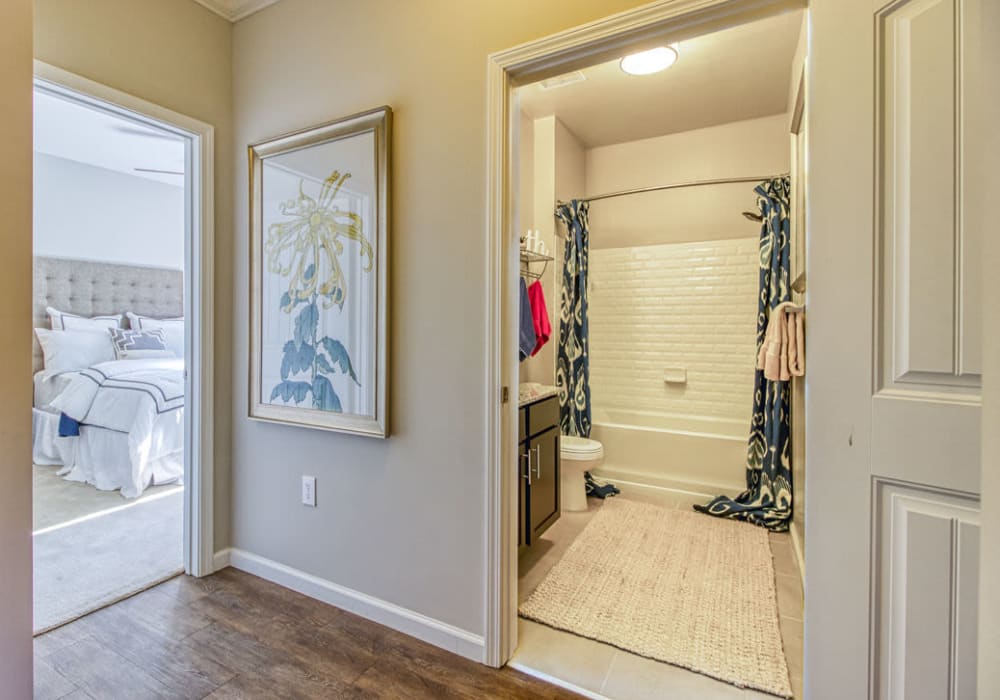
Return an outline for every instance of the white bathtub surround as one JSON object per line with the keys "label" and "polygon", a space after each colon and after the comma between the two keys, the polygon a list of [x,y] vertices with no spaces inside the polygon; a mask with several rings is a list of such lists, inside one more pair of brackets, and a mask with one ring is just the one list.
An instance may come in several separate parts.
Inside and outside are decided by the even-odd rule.
{"label": "white bathtub surround", "polygon": [[702,417],[613,409],[595,409],[591,437],[604,445],[605,461],[594,476],[614,482],[627,491],[628,482],[704,496],[706,501],[720,493],[736,494],[744,489],[749,422],[741,419]]}
{"label": "white bathtub surround", "polygon": [[[756,298],[758,279],[758,238],[742,238],[698,243],[688,243],[619,248],[591,249],[589,262],[592,284],[589,301],[591,395],[595,409],[642,411],[656,413],[741,420],[743,436],[750,417],[756,346]],[[685,384],[664,382],[666,369],[686,371]]]}

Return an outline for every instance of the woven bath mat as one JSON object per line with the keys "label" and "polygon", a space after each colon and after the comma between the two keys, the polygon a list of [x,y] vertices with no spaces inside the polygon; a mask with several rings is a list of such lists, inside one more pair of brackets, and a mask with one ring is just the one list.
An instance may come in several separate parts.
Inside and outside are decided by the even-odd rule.
{"label": "woven bath mat", "polygon": [[672,510],[622,499],[608,500],[519,610],[521,616],[649,658],[680,666],[735,685],[790,698],[792,694],[779,628],[774,573],[767,531],[755,526],[687,511]]}

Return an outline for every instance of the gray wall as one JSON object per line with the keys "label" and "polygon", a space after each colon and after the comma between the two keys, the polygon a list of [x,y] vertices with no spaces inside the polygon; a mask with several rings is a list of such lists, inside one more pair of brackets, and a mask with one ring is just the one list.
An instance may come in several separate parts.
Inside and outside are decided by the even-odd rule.
{"label": "gray wall", "polygon": [[[485,329],[485,83],[487,54],[640,4],[635,0],[565,0],[543,3],[521,0],[326,3],[309,0],[284,0],[237,24],[234,31],[236,146],[383,104],[394,107],[394,156],[391,395],[392,437],[384,442],[246,420],[247,354],[238,350],[233,360],[233,545],[481,635],[484,621]],[[246,261],[246,159],[241,152],[235,157],[236,229],[234,259]],[[235,338],[246,337],[247,281],[245,264],[235,267]],[[317,476],[318,508],[299,505],[299,480],[303,472]]]}
{"label": "gray wall", "polygon": [[184,187],[161,182],[43,153],[35,152],[34,157],[34,222],[33,227],[34,255],[60,257],[145,266],[184,269]]}

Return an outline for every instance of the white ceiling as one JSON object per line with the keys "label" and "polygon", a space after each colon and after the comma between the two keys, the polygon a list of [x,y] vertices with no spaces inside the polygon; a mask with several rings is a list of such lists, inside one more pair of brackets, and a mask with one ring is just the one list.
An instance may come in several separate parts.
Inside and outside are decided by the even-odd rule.
{"label": "white ceiling", "polygon": [[34,96],[34,151],[177,186],[183,186],[183,174],[177,175],[143,171],[135,169],[162,170],[184,173],[184,143],[179,137],[76,103],[37,91]]}
{"label": "white ceiling", "polygon": [[802,10],[797,10],[682,42],[678,45],[679,57],[673,66],[662,72],[645,76],[632,76],[621,71],[617,60],[583,69],[586,80],[547,90],[536,83],[518,89],[521,109],[533,119],[554,115],[589,148],[631,141],[786,112],[791,69],[802,20]]}
{"label": "white ceiling", "polygon": [[268,6],[277,2],[279,0],[195,0],[195,1],[231,22],[236,22]]}

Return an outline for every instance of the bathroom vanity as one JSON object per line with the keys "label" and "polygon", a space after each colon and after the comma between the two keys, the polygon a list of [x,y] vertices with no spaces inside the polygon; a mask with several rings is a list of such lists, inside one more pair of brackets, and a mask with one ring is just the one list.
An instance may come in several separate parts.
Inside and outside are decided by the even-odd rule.
{"label": "bathroom vanity", "polygon": [[518,449],[519,488],[518,511],[518,547],[531,545],[560,517],[560,438],[558,397],[554,394],[543,395],[521,399],[519,405]]}

